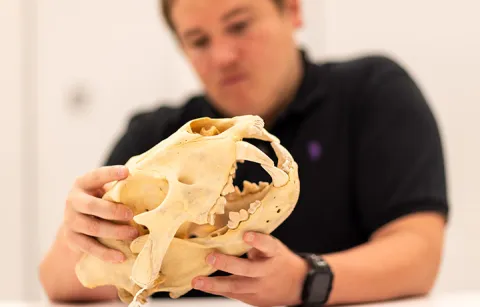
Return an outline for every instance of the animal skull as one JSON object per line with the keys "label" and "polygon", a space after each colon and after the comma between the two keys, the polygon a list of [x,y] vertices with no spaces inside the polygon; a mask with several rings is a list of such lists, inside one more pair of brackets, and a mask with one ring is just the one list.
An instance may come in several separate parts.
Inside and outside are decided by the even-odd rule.
{"label": "animal skull", "polygon": [[[120,250],[128,257],[123,263],[108,263],[86,253],[76,265],[76,276],[85,287],[92,288],[104,285],[115,285],[120,299],[124,302],[133,304],[144,303],[151,294],[161,291],[169,292],[170,298],[178,298],[191,290],[191,281],[195,276],[212,274],[215,270],[205,262],[206,256],[213,251],[239,256],[247,252],[250,247],[241,240],[244,231],[256,231],[269,234],[282,223],[292,212],[298,200],[300,189],[297,164],[287,150],[281,145],[279,140],[264,129],[264,122],[259,116],[245,115],[231,118],[215,119],[205,117],[189,121],[176,132],[143,154],[130,158],[126,164],[130,172],[129,178],[114,183],[103,199],[124,204],[130,207],[134,213],[132,224],[138,229],[141,235],[133,241],[125,241],[109,239],[98,239],[104,245]],[[232,183],[238,163],[246,160],[258,163],[272,177],[272,183],[262,182],[257,184],[244,181],[243,192]],[[254,138],[270,142],[278,158],[277,167],[271,159],[256,147],[242,139]]]}

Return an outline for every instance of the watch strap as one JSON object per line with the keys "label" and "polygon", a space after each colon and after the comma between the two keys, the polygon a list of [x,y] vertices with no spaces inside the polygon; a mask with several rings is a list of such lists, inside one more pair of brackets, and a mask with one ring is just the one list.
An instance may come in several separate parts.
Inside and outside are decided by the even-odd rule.
{"label": "watch strap", "polygon": [[[309,271],[308,271],[304,281],[302,293],[302,300],[303,304],[299,306],[309,306],[313,307],[322,306],[328,301],[332,288],[333,282],[333,273],[330,267],[326,261],[320,256],[312,253],[296,253],[305,260],[306,260],[309,267]],[[325,293],[321,300],[312,300],[312,291],[316,290],[313,288],[314,280],[319,274],[323,274],[324,276],[328,276],[329,281],[326,289],[324,289]]]}

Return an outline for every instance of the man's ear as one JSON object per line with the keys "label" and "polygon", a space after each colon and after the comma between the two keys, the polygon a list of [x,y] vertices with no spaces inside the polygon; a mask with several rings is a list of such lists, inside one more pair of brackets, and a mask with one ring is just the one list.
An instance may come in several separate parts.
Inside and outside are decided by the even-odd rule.
{"label": "man's ear", "polygon": [[292,26],[297,29],[302,27],[303,25],[303,18],[302,13],[301,0],[284,0],[284,9],[287,14],[291,18]]}

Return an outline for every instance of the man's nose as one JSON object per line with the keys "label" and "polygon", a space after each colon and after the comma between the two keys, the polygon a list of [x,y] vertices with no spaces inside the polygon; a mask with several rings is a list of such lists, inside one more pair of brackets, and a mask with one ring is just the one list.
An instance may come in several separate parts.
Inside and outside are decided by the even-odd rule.
{"label": "man's nose", "polygon": [[218,41],[214,44],[212,50],[212,60],[215,65],[220,68],[224,68],[229,66],[237,60],[239,55],[238,50],[233,42],[226,40]]}

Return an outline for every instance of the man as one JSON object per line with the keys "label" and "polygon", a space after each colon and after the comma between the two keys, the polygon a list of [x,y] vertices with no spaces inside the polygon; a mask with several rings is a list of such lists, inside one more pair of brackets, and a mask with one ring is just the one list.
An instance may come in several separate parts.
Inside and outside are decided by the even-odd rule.
{"label": "man", "polygon": [[[229,297],[257,306],[292,305],[317,306],[321,304],[356,303],[427,294],[434,284],[441,260],[445,224],[448,212],[443,155],[437,126],[424,98],[408,74],[394,62],[384,57],[365,57],[342,62],[312,63],[305,52],[296,46],[293,33],[302,23],[299,0],[164,0],[162,4],[164,15],[185,55],[205,87],[205,95],[194,96],[179,108],[164,106],[150,112],[139,113],[132,118],[124,135],[115,146],[104,167],[89,172],[77,179],[68,197],[64,221],[56,241],[40,266],[40,278],[47,294],[54,301],[114,299],[117,291],[109,287],[85,290],[75,277],[74,266],[81,252],[91,253],[108,261],[122,261],[123,254],[100,245],[93,237],[134,238],[138,235],[127,226],[113,224],[110,220],[129,220],[133,217],[125,206],[101,200],[105,184],[128,176],[128,171],[115,165],[124,164],[131,156],[144,152],[174,132],[188,120],[202,116],[225,117],[255,113],[265,119],[267,129],[279,138],[299,164],[301,195],[293,214],[272,235],[246,234],[245,241],[253,247],[247,258],[215,254],[207,258],[221,273],[193,280],[194,289],[187,296],[212,294]],[[237,186],[245,179],[256,182],[269,180],[259,169],[246,165],[237,172]],[[265,147],[266,154],[273,156],[272,151]]]}

